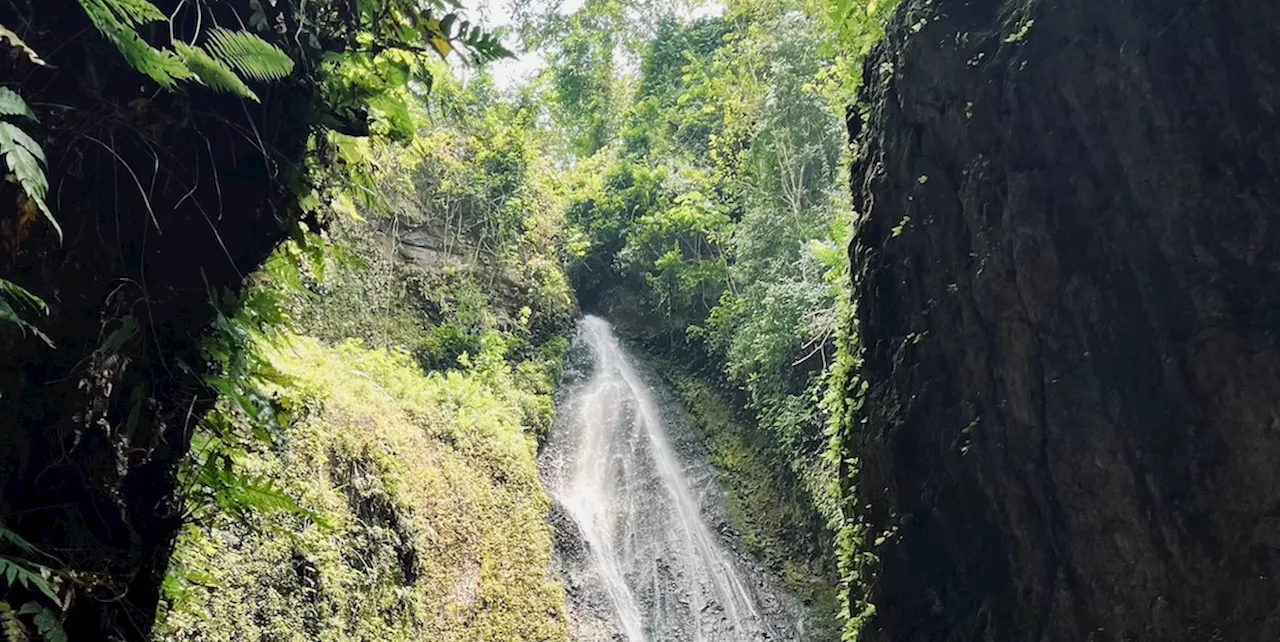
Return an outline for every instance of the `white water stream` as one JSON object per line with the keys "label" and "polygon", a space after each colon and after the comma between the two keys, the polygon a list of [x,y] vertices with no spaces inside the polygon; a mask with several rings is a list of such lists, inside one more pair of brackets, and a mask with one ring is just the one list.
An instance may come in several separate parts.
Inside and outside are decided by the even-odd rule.
{"label": "white water stream", "polygon": [[563,393],[557,426],[543,454],[546,482],[561,512],[561,530],[574,527],[576,537],[561,537],[561,554],[575,619],[575,635],[580,641],[623,640],[630,642],[739,642],[791,639],[791,627],[761,613],[759,575],[742,571],[740,559],[726,545],[726,537],[709,526],[708,504],[715,477],[706,461],[691,462],[673,447],[680,437],[667,431],[685,431],[677,413],[659,400],[605,320],[590,316],[581,321],[575,350],[583,372]]}

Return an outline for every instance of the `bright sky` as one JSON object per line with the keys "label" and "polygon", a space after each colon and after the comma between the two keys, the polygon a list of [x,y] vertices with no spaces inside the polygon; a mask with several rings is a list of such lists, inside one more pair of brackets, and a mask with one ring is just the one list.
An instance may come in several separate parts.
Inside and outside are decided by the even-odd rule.
{"label": "bright sky", "polygon": [[[538,52],[528,53],[521,50],[518,38],[510,34],[504,41],[504,45],[517,55],[514,59],[506,59],[490,63],[488,67],[499,90],[504,91],[522,86],[532,81],[545,66],[545,60]],[[514,0],[463,0],[468,14],[486,27],[493,28],[512,25],[511,6]],[[558,4],[558,12],[562,15],[572,14],[582,7],[586,0],[522,0],[531,12],[540,13]],[[687,12],[686,20],[719,15],[724,9],[723,4],[717,0],[694,1],[695,6]]]}
{"label": "bright sky", "polygon": [[[502,92],[528,83],[545,67],[545,61],[540,54],[522,51],[518,37],[510,33],[504,40],[504,45],[517,56],[513,59],[506,59],[493,62],[488,65],[496,86]],[[513,0],[467,0],[463,3],[469,14],[474,15],[487,29],[513,25],[510,8]],[[557,0],[527,0],[529,10],[540,13],[554,6]],[[585,0],[564,0],[560,3],[559,14],[564,15],[577,11],[583,4]]]}

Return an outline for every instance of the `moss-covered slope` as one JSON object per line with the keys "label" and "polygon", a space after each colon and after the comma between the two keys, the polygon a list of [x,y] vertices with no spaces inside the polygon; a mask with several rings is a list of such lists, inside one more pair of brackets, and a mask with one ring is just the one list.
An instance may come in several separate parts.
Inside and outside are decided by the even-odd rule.
{"label": "moss-covered slope", "polygon": [[179,595],[158,636],[168,641],[367,640],[551,641],[568,639],[562,589],[550,570],[551,534],[546,516],[550,505],[538,482],[535,460],[536,443],[524,426],[521,408],[529,407],[534,394],[517,385],[505,361],[481,355],[470,370],[425,375],[407,353],[365,349],[357,341],[330,348],[311,338],[295,337],[273,353],[273,362],[292,382],[278,391],[284,404],[300,413],[281,452],[257,456],[249,465],[284,484],[314,516],[277,519],[256,530],[232,521],[184,531],[175,561],[181,567],[174,593]]}

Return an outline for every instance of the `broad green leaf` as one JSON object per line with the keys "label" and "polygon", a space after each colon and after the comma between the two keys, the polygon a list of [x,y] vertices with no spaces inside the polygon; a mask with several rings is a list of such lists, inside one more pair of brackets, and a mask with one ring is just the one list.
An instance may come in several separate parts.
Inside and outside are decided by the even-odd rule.
{"label": "broad green leaf", "polygon": [[6,87],[0,87],[0,115],[9,116],[24,116],[33,120],[37,120],[34,114],[22,98],[14,91]]}
{"label": "broad green leaf", "polygon": [[41,146],[25,132],[16,126],[8,122],[0,121],[0,128],[4,129],[16,144],[20,145],[27,150],[43,164],[47,164],[47,160]]}
{"label": "broad green leaf", "polygon": [[33,563],[24,563],[13,558],[0,556],[0,569],[4,569],[6,582],[11,586],[19,584],[26,588],[34,588],[42,593],[56,604],[61,604],[60,598],[50,582],[37,570],[32,570],[26,566],[29,564],[37,569],[45,569],[41,566]]}
{"label": "broad green leaf", "polygon": [[110,12],[119,22],[132,28],[153,22],[166,21],[166,15],[152,3],[146,0],[80,0],[81,5],[88,11],[91,4],[97,11]]}
{"label": "broad green leaf", "polygon": [[[25,333],[28,329],[51,348],[55,346],[50,338],[29,322],[24,319],[14,308],[10,300],[23,303],[41,312],[47,312],[47,307],[44,301],[22,288],[4,279],[0,279],[0,322],[7,322],[18,326]],[[30,554],[38,553],[35,548],[12,532],[0,527],[0,539],[6,540]]]}

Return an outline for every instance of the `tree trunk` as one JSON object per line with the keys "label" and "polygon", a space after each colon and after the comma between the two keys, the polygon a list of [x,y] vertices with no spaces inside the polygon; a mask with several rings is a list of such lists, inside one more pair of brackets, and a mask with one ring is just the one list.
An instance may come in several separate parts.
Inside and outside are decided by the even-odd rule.
{"label": "tree trunk", "polygon": [[883,546],[871,597],[878,609],[864,639],[905,641],[1280,640],[1280,135],[1280,4],[1272,0],[1113,0],[904,0],[884,43],[866,64],[868,119],[850,122],[857,146],[853,188],[861,221],[851,248],[864,377],[869,385],[858,434],[845,442],[862,469],[855,481],[874,535],[898,527]]}

